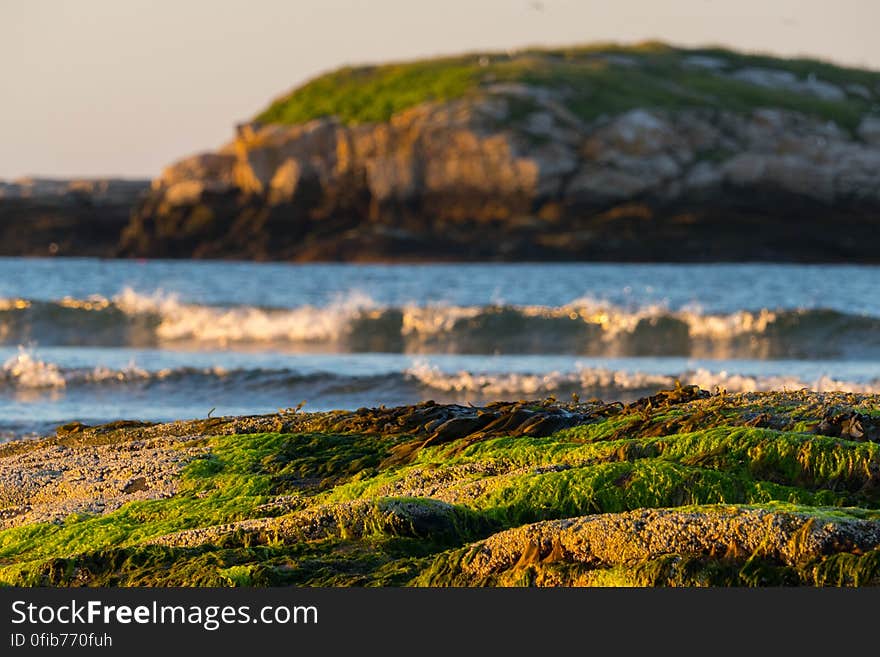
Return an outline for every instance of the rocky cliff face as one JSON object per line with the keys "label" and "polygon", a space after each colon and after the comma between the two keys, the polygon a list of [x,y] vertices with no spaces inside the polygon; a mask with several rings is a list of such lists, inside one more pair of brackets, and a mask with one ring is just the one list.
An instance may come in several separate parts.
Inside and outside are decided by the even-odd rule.
{"label": "rocky cliff face", "polygon": [[866,116],[853,134],[831,122],[790,111],[763,107],[747,113],[697,108],[672,111],[636,109],[584,123],[547,90],[523,85],[498,85],[479,98],[419,105],[383,123],[347,126],[330,117],[292,126],[250,124],[241,126],[233,142],[221,150],[184,159],[165,170],[123,237],[123,250],[130,254],[170,256],[235,256],[302,259],[461,258],[662,259],[765,258],[878,260],[862,240],[880,225],[880,118]]}
{"label": "rocky cliff face", "polygon": [[217,151],[195,155],[171,165],[153,182],[113,180],[27,180],[0,184],[0,255],[101,255],[309,260],[448,260],[452,259],[685,261],[764,260],[880,262],[875,236],[880,218],[880,73],[847,69],[809,60],[781,60],[726,51],[692,51],[649,44],[627,48],[587,48],[459,58],[336,71],[277,99],[256,121],[241,125],[232,141]]}
{"label": "rocky cliff face", "polygon": [[100,179],[44,179],[24,178],[13,182],[0,182],[0,255],[21,256],[75,255],[80,256],[112,256],[116,253],[120,233],[129,221],[132,208],[149,188],[149,180]]}

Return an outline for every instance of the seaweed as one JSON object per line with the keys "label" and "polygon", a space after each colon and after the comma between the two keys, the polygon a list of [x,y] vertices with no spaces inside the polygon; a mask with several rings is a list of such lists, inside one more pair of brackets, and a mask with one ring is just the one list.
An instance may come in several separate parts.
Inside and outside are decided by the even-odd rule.
{"label": "seaweed", "polygon": [[[425,403],[412,406],[312,413],[289,409],[270,415],[160,424],[118,423],[101,427],[65,426],[54,437],[5,445],[0,454],[4,458],[63,444],[72,450],[175,436],[179,446],[200,448],[197,455],[181,463],[173,496],[133,501],[104,513],[74,513],[61,522],[17,523],[13,514],[0,534],[0,584],[11,585],[71,586],[481,585],[672,586],[859,586],[880,584],[880,444],[877,440],[878,396],[841,393],[792,392],[727,394],[681,385],[627,405],[595,401],[520,400],[479,407]],[[124,493],[148,494],[148,483],[133,477]],[[690,526],[697,528],[690,542],[680,539]]]}

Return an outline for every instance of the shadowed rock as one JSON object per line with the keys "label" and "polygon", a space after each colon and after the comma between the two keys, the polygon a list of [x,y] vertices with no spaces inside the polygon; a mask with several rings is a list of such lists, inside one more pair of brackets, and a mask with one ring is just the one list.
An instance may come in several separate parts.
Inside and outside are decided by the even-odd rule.
{"label": "shadowed rock", "polygon": [[[584,565],[587,570],[644,563],[666,555],[718,557],[743,561],[749,558],[758,558],[793,566],[841,550],[865,552],[880,547],[880,521],[827,518],[763,510],[719,507],[688,511],[654,509],[542,522],[501,532],[451,555],[444,555],[443,583],[458,585],[492,584],[524,568],[558,567],[563,563]],[[430,577],[423,583],[432,584]]]}

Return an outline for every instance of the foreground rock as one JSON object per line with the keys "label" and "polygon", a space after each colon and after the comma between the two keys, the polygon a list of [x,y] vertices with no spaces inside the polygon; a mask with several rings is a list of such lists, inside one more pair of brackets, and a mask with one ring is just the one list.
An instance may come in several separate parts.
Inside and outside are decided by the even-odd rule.
{"label": "foreground rock", "polygon": [[880,585],[880,396],[809,392],[713,394],[685,385],[630,403],[522,401],[479,407],[427,404],[313,414],[286,408],[273,415],[203,419],[161,424],[126,422],[90,427],[74,423],[59,428],[55,436],[0,445],[0,583],[22,585],[224,586],[229,585],[421,585],[436,586],[579,585]]}
{"label": "foreground rock", "polygon": [[[645,576],[648,564],[661,566],[655,576],[663,584],[661,577],[668,577],[671,583],[686,574],[685,561],[721,562],[722,567],[742,563],[745,558],[775,563],[792,569],[840,552],[859,554],[880,548],[880,521],[733,507],[712,507],[683,511],[653,509],[542,522],[498,533],[457,553],[444,555],[441,565],[421,583],[431,585],[433,574],[441,585],[517,585],[566,586],[613,585],[627,582],[628,569]],[[753,584],[781,583],[757,580]],[[628,583],[638,583],[637,576]]]}

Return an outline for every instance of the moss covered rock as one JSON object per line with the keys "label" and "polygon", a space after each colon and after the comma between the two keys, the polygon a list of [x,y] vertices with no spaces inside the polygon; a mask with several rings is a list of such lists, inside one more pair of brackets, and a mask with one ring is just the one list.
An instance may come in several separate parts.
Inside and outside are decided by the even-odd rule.
{"label": "moss covered rock", "polygon": [[539,585],[866,585],[880,583],[880,396],[808,392],[717,394],[682,386],[627,405],[546,400],[502,402],[479,408],[427,403],[406,407],[222,418],[165,424],[116,423],[99,427],[62,427],[56,436],[0,446],[0,510],[5,528],[0,533],[0,583],[19,585]]}

